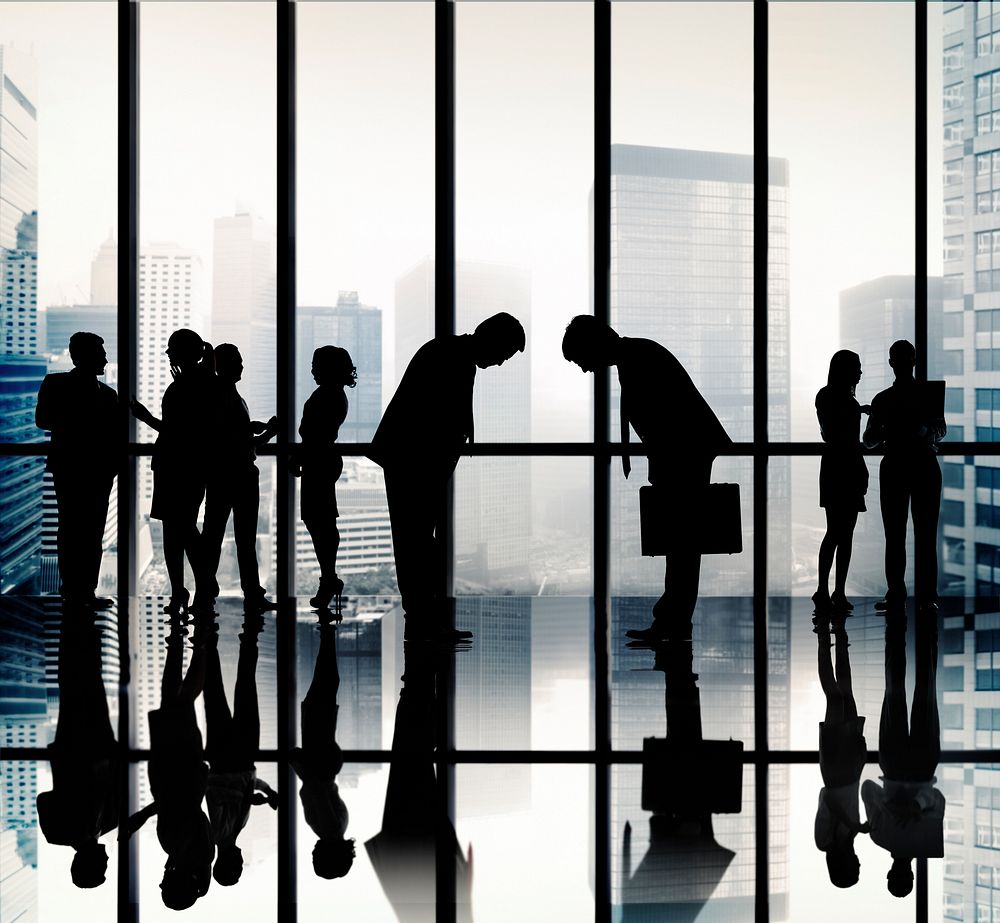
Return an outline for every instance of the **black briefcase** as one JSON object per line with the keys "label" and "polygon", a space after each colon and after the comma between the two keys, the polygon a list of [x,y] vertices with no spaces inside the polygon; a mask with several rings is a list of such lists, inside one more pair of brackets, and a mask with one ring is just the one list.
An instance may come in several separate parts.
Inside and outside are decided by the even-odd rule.
{"label": "black briefcase", "polygon": [[739,485],[732,483],[710,484],[702,491],[646,486],[639,489],[641,554],[645,556],[662,556],[676,550],[695,550],[703,554],[741,554],[743,547]]}
{"label": "black briefcase", "polygon": [[641,803],[642,810],[660,813],[673,813],[679,810],[695,813],[740,813],[742,804],[743,741],[708,740],[679,742],[668,739],[651,737],[643,740]]}

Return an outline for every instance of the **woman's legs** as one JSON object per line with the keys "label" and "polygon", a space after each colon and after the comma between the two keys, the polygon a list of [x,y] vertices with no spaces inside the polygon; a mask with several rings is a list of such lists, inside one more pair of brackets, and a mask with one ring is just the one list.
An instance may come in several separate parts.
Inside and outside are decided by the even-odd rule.
{"label": "woman's legs", "polygon": [[[836,556],[835,594],[842,596],[845,595],[846,582],[852,554],[853,534],[857,523],[858,511],[854,510],[838,511],[832,518],[835,530]],[[831,518],[828,510],[828,527],[831,522]]]}

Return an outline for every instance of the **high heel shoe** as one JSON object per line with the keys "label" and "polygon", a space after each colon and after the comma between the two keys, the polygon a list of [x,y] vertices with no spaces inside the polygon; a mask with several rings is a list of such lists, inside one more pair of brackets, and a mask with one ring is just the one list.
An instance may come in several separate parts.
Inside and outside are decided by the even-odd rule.
{"label": "high heel shoe", "polygon": [[342,610],[344,582],[337,576],[325,580],[321,579],[319,588],[315,596],[310,599],[310,605],[316,609],[328,609],[331,602],[334,602],[334,612],[335,616],[341,616]]}
{"label": "high heel shoe", "polygon": [[853,611],[854,607],[853,605],[843,592],[835,591],[830,598],[832,608],[835,612],[844,613],[849,613]]}
{"label": "high heel shoe", "polygon": [[188,607],[190,596],[188,589],[184,588],[180,592],[171,596],[168,603],[163,606],[163,612],[168,615],[175,616],[186,614]]}

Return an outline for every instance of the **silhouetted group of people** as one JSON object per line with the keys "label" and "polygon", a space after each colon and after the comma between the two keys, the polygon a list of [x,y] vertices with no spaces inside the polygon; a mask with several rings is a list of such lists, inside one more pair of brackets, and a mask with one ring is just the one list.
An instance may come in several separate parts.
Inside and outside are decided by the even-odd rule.
{"label": "silhouetted group of people", "polygon": [[[889,363],[894,373],[894,384],[877,394],[870,405],[860,405],[854,393],[862,375],[860,357],[848,350],[837,351],[830,361],[828,384],[817,393],[816,408],[824,444],[820,473],[820,505],[826,509],[827,527],[819,552],[819,586],[812,598],[818,609],[845,612],[854,609],[846,595],[846,583],[851,558],[853,537],[859,512],[866,511],[865,500],[869,479],[863,448],[884,450],[879,473],[879,498],[885,537],[885,570],[887,591],[875,608],[882,611],[901,607],[907,598],[905,578],[907,522],[912,512],[914,539],[914,587],[918,606],[924,609],[937,609],[937,560],[936,541],[942,482],[936,447],[946,433],[941,382],[917,382],[914,377],[915,349],[908,341],[900,340],[890,346]],[[829,593],[829,576],[836,560],[834,592]],[[861,436],[861,415],[868,415],[868,424]]]}

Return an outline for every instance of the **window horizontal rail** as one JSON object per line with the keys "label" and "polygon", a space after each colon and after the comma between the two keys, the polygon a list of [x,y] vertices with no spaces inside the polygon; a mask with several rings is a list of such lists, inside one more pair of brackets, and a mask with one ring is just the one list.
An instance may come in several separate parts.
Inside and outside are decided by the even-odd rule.
{"label": "window horizontal rail", "polygon": [[[594,750],[459,750],[439,755],[442,761],[452,764],[544,764],[595,765],[602,762]],[[769,750],[763,753],[748,749],[743,752],[742,762],[746,765],[756,764],[777,765],[818,764],[818,752],[809,750]],[[983,750],[942,750],[937,764],[1000,763],[1000,749]],[[46,761],[52,759],[53,751],[45,747],[10,747],[0,752],[0,761]],[[342,756],[346,763],[390,762],[393,754],[388,750],[359,750],[343,749]],[[641,764],[643,757],[642,750],[611,750],[608,762],[612,764]],[[256,752],[255,759],[261,762],[278,762],[287,759],[287,755],[273,749],[261,749]],[[150,750],[137,748],[128,750],[127,759],[131,762],[148,761]],[[878,750],[867,750],[866,763],[878,764]]]}
{"label": "window horizontal rail", "polygon": [[[640,443],[609,443],[606,447],[589,442],[481,442],[465,446],[461,452],[461,457],[534,456],[581,457],[609,456],[617,457],[627,454],[633,457],[642,457],[649,454]],[[1000,456],[1000,442],[946,442],[938,445],[938,454],[943,457],[968,456]],[[767,457],[821,456],[825,447],[822,442],[768,442],[765,448]],[[47,456],[52,448],[49,442],[31,443],[0,443],[0,456]],[[371,443],[337,443],[339,454],[350,457],[366,457],[371,450]],[[719,457],[751,457],[755,454],[752,442],[737,442],[718,453]],[[154,444],[137,442],[128,444],[128,453],[134,457],[152,456]],[[269,445],[256,450],[259,457],[275,457],[278,453],[277,446]],[[682,454],[693,447],[679,442],[671,451]],[[880,449],[863,451],[866,456],[878,457],[884,454]],[[413,449],[417,451],[425,449],[426,445],[414,443]],[[213,451],[214,445],[201,446],[202,451]],[[302,443],[294,443],[295,451]]]}

